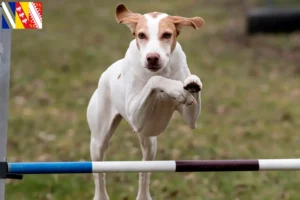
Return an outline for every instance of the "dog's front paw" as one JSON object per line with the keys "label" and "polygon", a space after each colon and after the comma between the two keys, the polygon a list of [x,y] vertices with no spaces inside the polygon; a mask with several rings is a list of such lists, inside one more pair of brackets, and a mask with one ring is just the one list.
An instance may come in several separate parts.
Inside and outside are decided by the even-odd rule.
{"label": "dog's front paw", "polygon": [[178,103],[187,105],[191,105],[196,103],[196,101],[192,95],[192,94],[188,92],[183,90],[184,89],[180,89],[183,91],[178,92],[180,91],[173,91],[171,94],[172,98],[178,102]]}
{"label": "dog's front paw", "polygon": [[195,75],[191,75],[187,77],[184,82],[184,89],[192,93],[196,93],[202,90],[202,83],[200,79]]}
{"label": "dog's front paw", "polygon": [[180,104],[192,105],[192,104],[196,103],[196,101],[192,94],[186,90],[183,89],[184,86],[182,82],[180,81],[173,81],[171,87],[166,87],[166,88],[165,92],[177,102]]}

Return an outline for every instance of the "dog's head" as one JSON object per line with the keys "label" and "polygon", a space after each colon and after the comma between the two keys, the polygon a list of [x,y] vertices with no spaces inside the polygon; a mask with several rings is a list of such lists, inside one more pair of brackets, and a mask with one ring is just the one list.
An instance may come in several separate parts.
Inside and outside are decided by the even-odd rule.
{"label": "dog's head", "polygon": [[156,12],[144,14],[134,13],[127,9],[124,4],[119,4],[116,9],[116,19],[118,23],[122,23],[128,26],[135,37],[136,38],[137,46],[140,52],[142,65],[146,68],[154,72],[158,71],[163,68],[166,67],[169,62],[170,56],[175,48],[177,43],[176,39],[179,34],[182,27],[187,26],[193,27],[194,29],[198,29],[204,25],[204,20],[199,17],[188,18],[179,16],[170,16],[164,13],[160,13]]}

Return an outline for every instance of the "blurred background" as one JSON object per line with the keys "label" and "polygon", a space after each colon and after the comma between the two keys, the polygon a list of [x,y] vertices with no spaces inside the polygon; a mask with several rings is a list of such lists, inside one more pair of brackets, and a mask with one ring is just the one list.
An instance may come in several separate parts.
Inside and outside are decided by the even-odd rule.
{"label": "blurred background", "polygon": [[[191,71],[202,79],[204,86],[202,94],[202,112],[198,122],[198,129],[192,131],[177,113],[167,130],[158,137],[157,160],[196,159],[245,159],[268,158],[287,158],[300,157],[300,105],[300,33],[268,35],[259,34],[249,37],[245,32],[245,20],[248,9],[265,6],[266,0],[199,0],[139,1],[122,1],[133,12],[145,13],[155,11],[165,12],[171,15],[180,15],[188,17],[199,16],[205,19],[206,25],[198,31],[186,27],[178,38],[186,54]],[[116,6],[120,1],[113,0],[107,1],[53,0],[43,2],[43,31],[13,31],[10,94],[8,146],[8,160],[12,162],[17,161],[67,161],[90,160],[89,149],[90,135],[86,119],[86,107],[102,72],[114,62],[123,57],[130,41],[134,39],[127,27],[116,23],[114,15]],[[232,200],[296,200],[300,199],[300,172],[239,172],[235,173],[158,173],[152,174],[151,189],[153,200],[199,200],[203,199]],[[23,181],[7,180],[6,195],[7,200],[31,200],[35,199],[54,200],[92,199],[94,191],[93,175],[26,175]],[[142,156],[140,151],[138,139],[124,120],[113,136],[105,160],[141,160]],[[107,174],[107,187],[111,200],[131,200],[136,198],[138,183],[138,173],[126,174]],[[299,1],[274,0],[274,6],[300,6]]]}

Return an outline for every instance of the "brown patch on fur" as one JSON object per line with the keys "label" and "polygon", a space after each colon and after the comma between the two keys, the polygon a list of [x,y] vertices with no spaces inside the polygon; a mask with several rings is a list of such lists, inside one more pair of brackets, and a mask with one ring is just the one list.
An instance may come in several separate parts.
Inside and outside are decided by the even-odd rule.
{"label": "brown patch on fur", "polygon": [[121,76],[121,72],[118,76],[118,78],[119,80]]}
{"label": "brown patch on fur", "polygon": [[149,35],[149,33],[147,24],[147,20],[145,16],[141,16],[139,19],[139,20],[135,29],[134,34],[135,36],[138,49],[140,49],[138,35],[141,31],[142,32],[146,35],[147,38]]}
{"label": "brown patch on fur", "polygon": [[136,36],[140,29],[141,31],[142,29],[143,33],[145,33],[147,36],[148,34],[147,20],[145,16],[144,16],[140,17],[140,18],[137,24],[135,32],[136,34]]}
{"label": "brown patch on fur", "polygon": [[189,18],[177,16],[168,16],[164,18],[159,22],[159,31],[158,36],[163,43],[165,39],[161,38],[164,33],[166,32],[170,32],[172,33],[172,37],[169,39],[172,40],[171,49],[171,53],[175,49],[177,41],[176,43],[177,36],[180,34],[180,31],[183,26],[190,26],[194,28],[194,29],[198,29],[202,27],[204,25],[204,21],[202,18],[198,17]]}
{"label": "brown patch on fur", "polygon": [[157,12],[153,12],[151,13],[147,13],[147,15],[149,15],[153,18],[159,17],[157,16],[163,13]]}
{"label": "brown patch on fur", "polygon": [[139,41],[138,38],[138,34],[139,32],[143,32],[147,37],[149,33],[148,32],[147,22],[146,17],[138,13],[133,13],[128,9],[126,8],[124,4],[119,4],[116,9],[116,19],[118,23],[126,24],[130,29],[133,35],[135,36],[136,40],[137,48],[140,49]]}
{"label": "brown patch on fur", "polygon": [[132,13],[129,9],[128,10],[124,4],[119,4],[116,9],[116,19],[119,24],[121,20],[127,17],[129,17]]}
{"label": "brown patch on fur", "polygon": [[178,34],[177,31],[176,27],[173,22],[169,17],[167,17],[160,20],[159,25],[158,37],[159,37],[161,42],[165,42],[163,41],[167,39],[165,39],[161,38],[164,33],[166,32],[170,32],[172,35],[170,39],[172,43],[171,46],[171,51],[172,53],[176,46],[176,39]]}
{"label": "brown patch on fur", "polygon": [[129,10],[124,4],[119,4],[116,9],[116,20],[118,23],[125,24],[129,27],[132,33],[134,34],[136,27],[137,24],[139,20],[142,16],[142,15],[138,13],[134,13]]}
{"label": "brown patch on fur", "polygon": [[203,19],[199,17],[188,18],[179,16],[168,16],[168,17],[175,25],[178,32],[179,32],[182,27],[185,26],[189,26],[194,28],[195,29],[200,29],[205,23]]}

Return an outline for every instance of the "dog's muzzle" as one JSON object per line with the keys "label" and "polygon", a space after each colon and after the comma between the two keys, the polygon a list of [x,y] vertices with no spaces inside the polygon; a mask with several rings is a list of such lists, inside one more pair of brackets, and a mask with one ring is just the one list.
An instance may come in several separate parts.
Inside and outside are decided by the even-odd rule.
{"label": "dog's muzzle", "polygon": [[148,53],[146,57],[147,61],[147,69],[151,70],[149,71],[154,71],[154,72],[159,70],[160,68],[161,70],[160,61],[160,55],[156,53],[149,53],[149,55]]}

